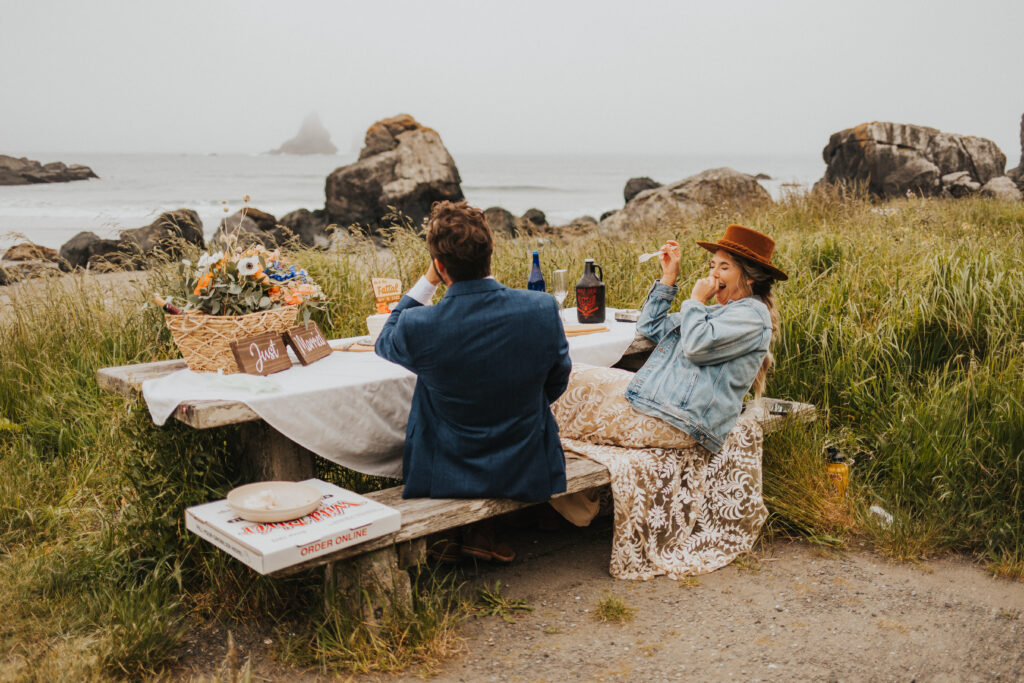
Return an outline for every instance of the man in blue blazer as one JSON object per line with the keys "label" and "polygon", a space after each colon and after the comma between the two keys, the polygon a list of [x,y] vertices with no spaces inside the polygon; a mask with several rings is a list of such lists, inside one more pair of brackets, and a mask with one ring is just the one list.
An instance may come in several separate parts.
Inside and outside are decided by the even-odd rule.
{"label": "man in blue blazer", "polygon": [[[394,308],[376,343],[376,354],[415,372],[417,380],[409,418],[403,459],[404,497],[508,498],[532,502],[544,501],[566,489],[564,457],[550,404],[566,390],[571,367],[567,342],[556,302],[549,294],[507,288],[489,275],[493,238],[482,211],[465,204],[445,201],[434,204],[425,238],[432,262],[425,275]],[[435,305],[428,305],[438,284],[443,281],[448,286],[444,297]]]}

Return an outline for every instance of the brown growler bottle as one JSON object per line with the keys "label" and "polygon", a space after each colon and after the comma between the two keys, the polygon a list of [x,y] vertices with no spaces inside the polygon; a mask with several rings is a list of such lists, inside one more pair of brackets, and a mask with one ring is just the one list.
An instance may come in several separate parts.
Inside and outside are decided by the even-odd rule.
{"label": "brown growler bottle", "polygon": [[[595,264],[593,259],[586,259],[583,275],[576,285],[576,299],[577,317],[579,323],[604,323],[606,314],[605,295],[605,285],[603,281],[603,271],[600,266]],[[595,269],[599,272],[600,276],[594,274]]]}

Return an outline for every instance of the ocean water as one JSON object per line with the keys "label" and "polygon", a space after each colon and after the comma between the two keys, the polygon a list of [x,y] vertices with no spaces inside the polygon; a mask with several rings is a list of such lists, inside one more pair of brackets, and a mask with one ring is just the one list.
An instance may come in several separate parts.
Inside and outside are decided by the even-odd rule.
{"label": "ocean water", "polygon": [[[20,186],[0,186],[0,249],[24,238],[55,249],[80,231],[91,231],[103,237],[116,237],[119,230],[145,226],[163,211],[189,207],[200,214],[207,237],[213,234],[221,218],[243,207],[246,194],[250,197],[249,205],[278,216],[299,208],[315,209],[324,207],[324,183],[331,170],[356,160],[354,155],[306,156],[161,154],[20,154],[44,163],[55,160],[89,165],[101,178],[68,183]],[[483,155],[456,155],[467,201],[479,207],[501,206],[518,215],[533,207],[545,212],[551,224],[563,223],[583,215],[594,216],[623,205],[622,189],[630,177],[649,176],[662,183],[673,182],[708,168],[727,166],[752,174],[767,173],[773,180],[761,182],[774,197],[780,196],[788,183],[807,187],[823,175],[824,163],[816,156],[775,156]]]}

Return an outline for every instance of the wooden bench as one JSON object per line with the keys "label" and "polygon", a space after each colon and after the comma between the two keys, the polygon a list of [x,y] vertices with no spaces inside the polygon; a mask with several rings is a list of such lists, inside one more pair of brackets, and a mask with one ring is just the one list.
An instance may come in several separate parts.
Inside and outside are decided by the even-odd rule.
{"label": "wooden bench", "polygon": [[[384,586],[392,599],[408,600],[412,593],[407,569],[423,563],[426,556],[426,538],[437,533],[533,505],[506,499],[402,499],[402,485],[366,494],[372,499],[401,511],[402,525],[399,531],[275,572],[274,576],[283,576],[325,565],[325,581],[336,584],[335,564],[343,561],[363,583],[362,594],[367,595],[366,585]],[[239,424],[244,429],[249,473],[253,480],[300,480],[313,477],[313,453],[289,440],[260,419],[258,415],[244,404],[236,401],[187,401],[173,412],[176,419],[199,430]],[[96,375],[100,388],[130,397],[139,395],[143,381],[165,375],[186,367],[183,360],[171,360],[137,365],[100,369]],[[586,459],[567,458],[566,466],[567,495],[610,484],[609,472],[603,465]],[[815,406],[773,399],[762,399],[767,403],[785,404],[788,415],[765,414],[761,422],[765,432],[771,431],[788,419],[814,420]],[[616,366],[634,370],[640,366],[655,346],[646,338],[637,338]],[[362,602],[364,617],[372,621],[375,602],[370,591],[370,600]]]}

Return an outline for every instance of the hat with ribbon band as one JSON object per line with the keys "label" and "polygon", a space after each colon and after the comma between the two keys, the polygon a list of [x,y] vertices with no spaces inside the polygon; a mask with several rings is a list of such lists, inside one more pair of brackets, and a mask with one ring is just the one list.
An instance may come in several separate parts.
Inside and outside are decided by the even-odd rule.
{"label": "hat with ribbon band", "polygon": [[697,241],[696,244],[713,253],[719,249],[723,249],[733,254],[738,255],[763,267],[777,280],[788,280],[788,275],[773,265],[771,259],[776,243],[768,236],[755,230],[739,225],[734,224],[728,226],[723,237],[717,242],[711,242]]}

